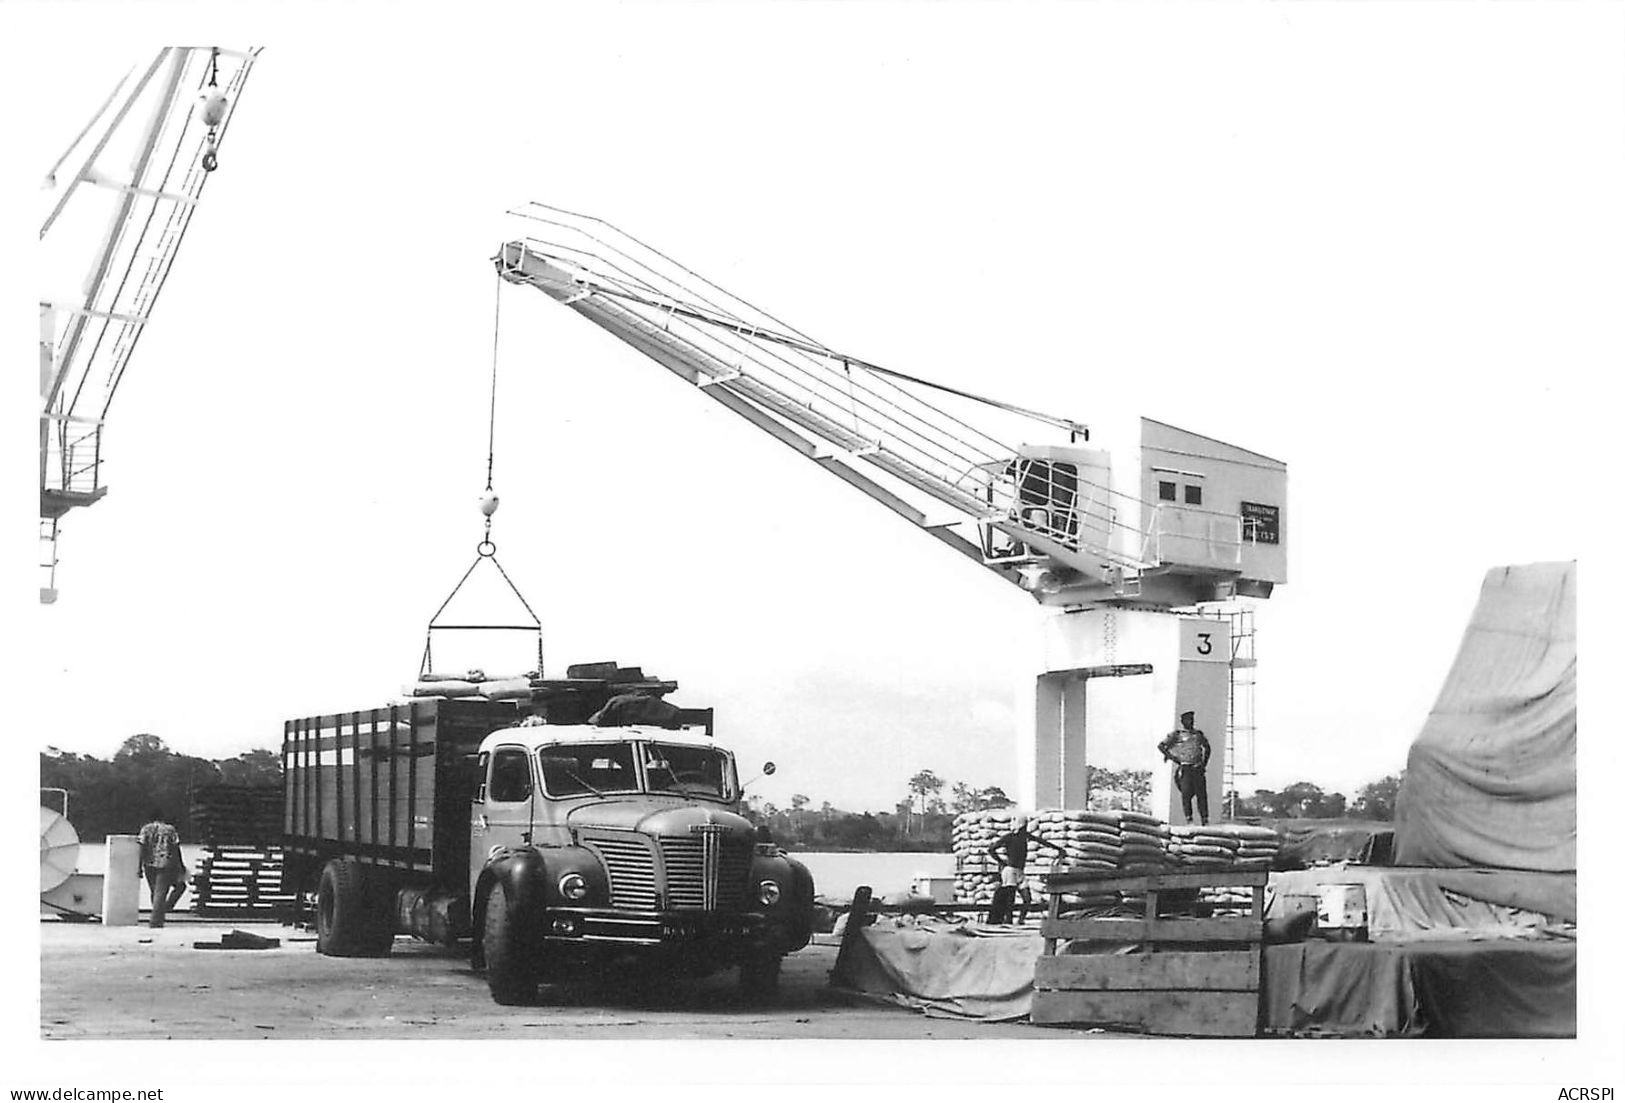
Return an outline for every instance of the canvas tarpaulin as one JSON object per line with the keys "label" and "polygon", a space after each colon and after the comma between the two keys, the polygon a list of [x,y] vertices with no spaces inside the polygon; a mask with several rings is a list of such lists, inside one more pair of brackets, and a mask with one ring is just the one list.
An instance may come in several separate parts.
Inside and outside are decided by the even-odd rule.
{"label": "canvas tarpaulin", "polygon": [[881,998],[934,1015],[1004,1022],[1026,1017],[1031,1009],[1035,964],[1043,943],[1036,930],[945,920],[927,916],[894,918],[881,916],[844,947],[831,980],[837,986]]}
{"label": "canvas tarpaulin", "polygon": [[1556,872],[1576,869],[1576,564],[1569,562],[1498,568],[1489,571],[1454,663],[1434,707],[1412,747],[1399,795],[1396,822],[1396,860],[1400,865],[1489,867]]}
{"label": "canvas tarpaulin", "polygon": [[1354,865],[1334,865],[1298,871],[1277,872],[1271,876],[1268,917],[1278,917],[1303,907],[1313,908],[1320,885],[1359,884],[1364,888],[1370,935],[1373,941],[1540,939],[1556,934],[1562,938],[1576,919],[1576,892],[1574,875],[1504,870],[1392,868]]}
{"label": "canvas tarpaulin", "polygon": [[1270,1033],[1394,1037],[1575,1037],[1577,946],[1571,942],[1510,942],[1334,943],[1311,941],[1265,947],[1263,985],[1265,1032]]}

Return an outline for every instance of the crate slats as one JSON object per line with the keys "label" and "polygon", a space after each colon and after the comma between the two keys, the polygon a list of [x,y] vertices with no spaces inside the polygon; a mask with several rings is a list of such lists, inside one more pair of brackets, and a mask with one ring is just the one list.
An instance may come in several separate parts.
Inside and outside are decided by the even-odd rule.
{"label": "crate slats", "polygon": [[[1066,874],[1049,877],[1050,906],[1042,928],[1045,949],[1036,962],[1031,1020],[1036,1024],[1125,1027],[1153,1034],[1222,1037],[1257,1036],[1262,982],[1263,895],[1268,873],[1219,870],[1133,877]],[[1064,895],[1091,894],[1109,890],[1143,898],[1145,919],[1063,918]],[[1223,888],[1247,899],[1243,917],[1191,918],[1162,915],[1165,892],[1177,902],[1197,890]],[[1123,943],[1139,944],[1142,953],[1103,952]]]}
{"label": "crate slats", "polygon": [[1258,992],[1178,990],[1104,992],[1071,990],[1042,993],[1043,1000],[1035,997],[1031,1021],[1045,1025],[1080,1024],[1132,1027],[1152,1034],[1227,1037],[1251,1037],[1257,1034]]}

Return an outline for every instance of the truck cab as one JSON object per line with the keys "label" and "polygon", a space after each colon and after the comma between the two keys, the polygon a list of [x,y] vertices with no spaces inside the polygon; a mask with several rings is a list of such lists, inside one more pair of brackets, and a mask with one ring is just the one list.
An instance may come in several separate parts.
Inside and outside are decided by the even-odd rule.
{"label": "truck cab", "polygon": [[498,1002],[527,1002],[542,979],[610,966],[616,958],[695,976],[738,965],[746,993],[762,996],[775,990],[781,958],[810,941],[814,886],[806,868],[769,843],[759,843],[754,826],[738,811],[742,795],[734,757],[697,727],[562,725],[529,720],[491,733],[479,746],[469,826],[469,884],[475,952]]}

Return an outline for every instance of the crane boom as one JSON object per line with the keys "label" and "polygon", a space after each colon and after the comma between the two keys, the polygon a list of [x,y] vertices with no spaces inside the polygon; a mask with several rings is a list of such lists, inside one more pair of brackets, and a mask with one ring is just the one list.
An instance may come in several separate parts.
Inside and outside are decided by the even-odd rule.
{"label": "crane boom", "polygon": [[[166,47],[123,80],[53,168],[48,184],[58,192],[39,233],[61,262],[63,251],[82,279],[78,295],[42,295],[40,343],[40,518],[47,585],[41,588],[42,602],[54,601],[59,521],[71,509],[92,504],[107,492],[102,477],[102,433],[109,407],[170,270],[259,49],[231,50],[214,47]],[[90,245],[89,266],[73,265]],[[71,162],[71,173],[59,182],[58,170]]]}
{"label": "crane boom", "polygon": [[938,539],[1048,604],[1065,606],[1136,601],[1142,577],[1159,574],[1201,575],[1199,586],[1165,587],[1152,603],[1185,604],[1242,575],[1240,517],[1145,502],[1102,452],[1076,444],[1082,424],[1043,415],[1042,420],[1069,431],[1068,445],[1011,445],[915,393],[904,382],[923,383],[818,342],[598,219],[534,203],[509,213],[525,220],[525,234],[503,243],[493,261],[507,282],[535,287]]}

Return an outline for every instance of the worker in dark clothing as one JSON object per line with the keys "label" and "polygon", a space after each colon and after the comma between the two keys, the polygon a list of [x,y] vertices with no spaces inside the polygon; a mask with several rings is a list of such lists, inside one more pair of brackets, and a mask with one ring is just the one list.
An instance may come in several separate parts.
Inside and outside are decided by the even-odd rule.
{"label": "worker in dark clothing", "polygon": [[1183,813],[1187,824],[1192,821],[1194,802],[1202,824],[1207,825],[1209,813],[1205,770],[1212,754],[1212,747],[1204,733],[1194,727],[1195,713],[1188,710],[1180,715],[1180,727],[1169,733],[1157,746],[1163,758],[1175,764],[1174,783],[1180,795]]}
{"label": "worker in dark clothing", "polygon": [[[1034,844],[1054,850],[1058,855],[1065,856],[1064,848],[1031,832],[1028,819],[1023,814],[1013,817],[1012,830],[987,847],[987,854],[1000,863],[1001,887],[999,891],[1009,896],[1008,890],[1013,889],[1022,899],[1020,922],[1025,923],[1027,912],[1032,903],[1031,893],[1026,883],[1026,869],[1029,847]],[[990,922],[999,921],[991,913]],[[995,909],[996,914],[1003,909]]]}

